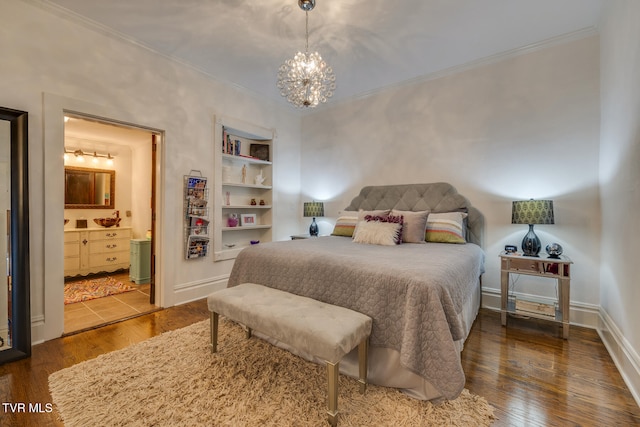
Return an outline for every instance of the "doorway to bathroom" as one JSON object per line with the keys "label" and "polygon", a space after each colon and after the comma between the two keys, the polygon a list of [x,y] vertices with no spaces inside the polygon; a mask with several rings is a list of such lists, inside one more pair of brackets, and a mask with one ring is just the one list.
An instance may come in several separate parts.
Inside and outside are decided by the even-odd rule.
{"label": "doorway to bathroom", "polygon": [[138,316],[159,309],[155,302],[154,234],[155,202],[155,148],[159,134],[150,130],[75,114],[65,114],[64,135],[65,196],[64,205],[64,301],[64,335],[69,334]]}

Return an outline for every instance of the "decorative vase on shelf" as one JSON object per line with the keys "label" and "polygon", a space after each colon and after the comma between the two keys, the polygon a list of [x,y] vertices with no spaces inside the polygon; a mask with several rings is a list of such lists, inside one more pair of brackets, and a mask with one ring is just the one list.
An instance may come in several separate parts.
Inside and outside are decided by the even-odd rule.
{"label": "decorative vase on shelf", "polygon": [[228,218],[227,223],[229,227],[237,227],[238,225],[239,220],[236,214],[230,214]]}

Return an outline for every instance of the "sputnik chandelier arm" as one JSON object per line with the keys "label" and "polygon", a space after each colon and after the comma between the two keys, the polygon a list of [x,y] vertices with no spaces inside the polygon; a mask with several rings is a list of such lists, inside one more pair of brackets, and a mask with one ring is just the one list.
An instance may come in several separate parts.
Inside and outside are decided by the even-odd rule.
{"label": "sputnik chandelier arm", "polygon": [[280,90],[280,94],[294,105],[301,108],[308,107],[316,107],[320,102],[324,103],[332,96],[336,86],[335,81],[335,76],[332,69],[321,57],[318,52],[309,53],[308,12],[315,7],[315,0],[298,0],[298,5],[305,13],[306,22],[305,43],[305,53],[299,52],[293,58],[286,60],[279,68],[277,86]]}

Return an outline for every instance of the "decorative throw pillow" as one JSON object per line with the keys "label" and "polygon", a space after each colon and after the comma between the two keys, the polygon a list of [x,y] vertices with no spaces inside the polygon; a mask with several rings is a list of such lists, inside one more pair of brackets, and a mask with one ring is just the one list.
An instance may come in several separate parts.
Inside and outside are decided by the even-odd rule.
{"label": "decorative throw pillow", "polygon": [[427,219],[430,211],[420,211],[416,212],[412,211],[401,211],[393,209],[390,214],[394,216],[402,216],[403,220],[402,243],[425,243],[425,238]]}
{"label": "decorative throw pillow", "polygon": [[368,211],[360,209],[358,212],[358,221],[364,221],[366,216],[373,216],[384,217],[389,215],[391,210],[390,209],[382,210],[374,210]]}
{"label": "decorative throw pillow", "polygon": [[466,243],[464,225],[464,221],[468,214],[461,212],[448,212],[446,213],[432,213],[428,215],[425,237],[427,242],[450,243]]}
{"label": "decorative throw pillow", "polygon": [[354,236],[354,242],[359,243],[382,245],[387,245],[392,246],[398,244],[401,239],[402,231],[402,224],[394,222],[368,221],[360,221],[356,229]]}
{"label": "decorative throw pillow", "polygon": [[355,229],[358,222],[358,216],[340,216],[337,220],[331,235],[336,236],[341,236],[352,237]]}

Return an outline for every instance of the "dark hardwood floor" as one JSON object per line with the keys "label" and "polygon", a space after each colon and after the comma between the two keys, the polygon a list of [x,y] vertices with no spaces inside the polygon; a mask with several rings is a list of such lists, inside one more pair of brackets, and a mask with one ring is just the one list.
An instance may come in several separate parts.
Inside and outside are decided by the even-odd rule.
{"label": "dark hardwood floor", "polygon": [[[466,386],[471,392],[485,397],[496,409],[496,426],[589,426],[640,425],[640,411],[595,331],[572,326],[569,340],[560,339],[559,327],[543,322],[510,319],[508,328],[501,327],[498,313],[482,309],[462,352],[462,362],[467,378]],[[0,426],[61,426],[54,413],[48,411],[52,402],[48,389],[48,376],[53,372],[110,351],[120,349],[167,331],[183,327],[208,317],[206,300],[195,302],[152,313],[101,328],[50,341],[34,346],[31,358],[0,366],[0,399],[3,403],[41,403],[41,413],[14,413],[4,404],[0,414]]]}
{"label": "dark hardwood floor", "polygon": [[507,327],[501,327],[499,312],[482,309],[474,324],[462,354],[462,364],[467,379],[466,386],[470,391],[486,398],[491,405],[495,407],[496,426],[640,426],[640,409],[632,396],[595,330],[571,326],[569,340],[561,339],[561,327],[554,323],[529,319],[509,317]]}

